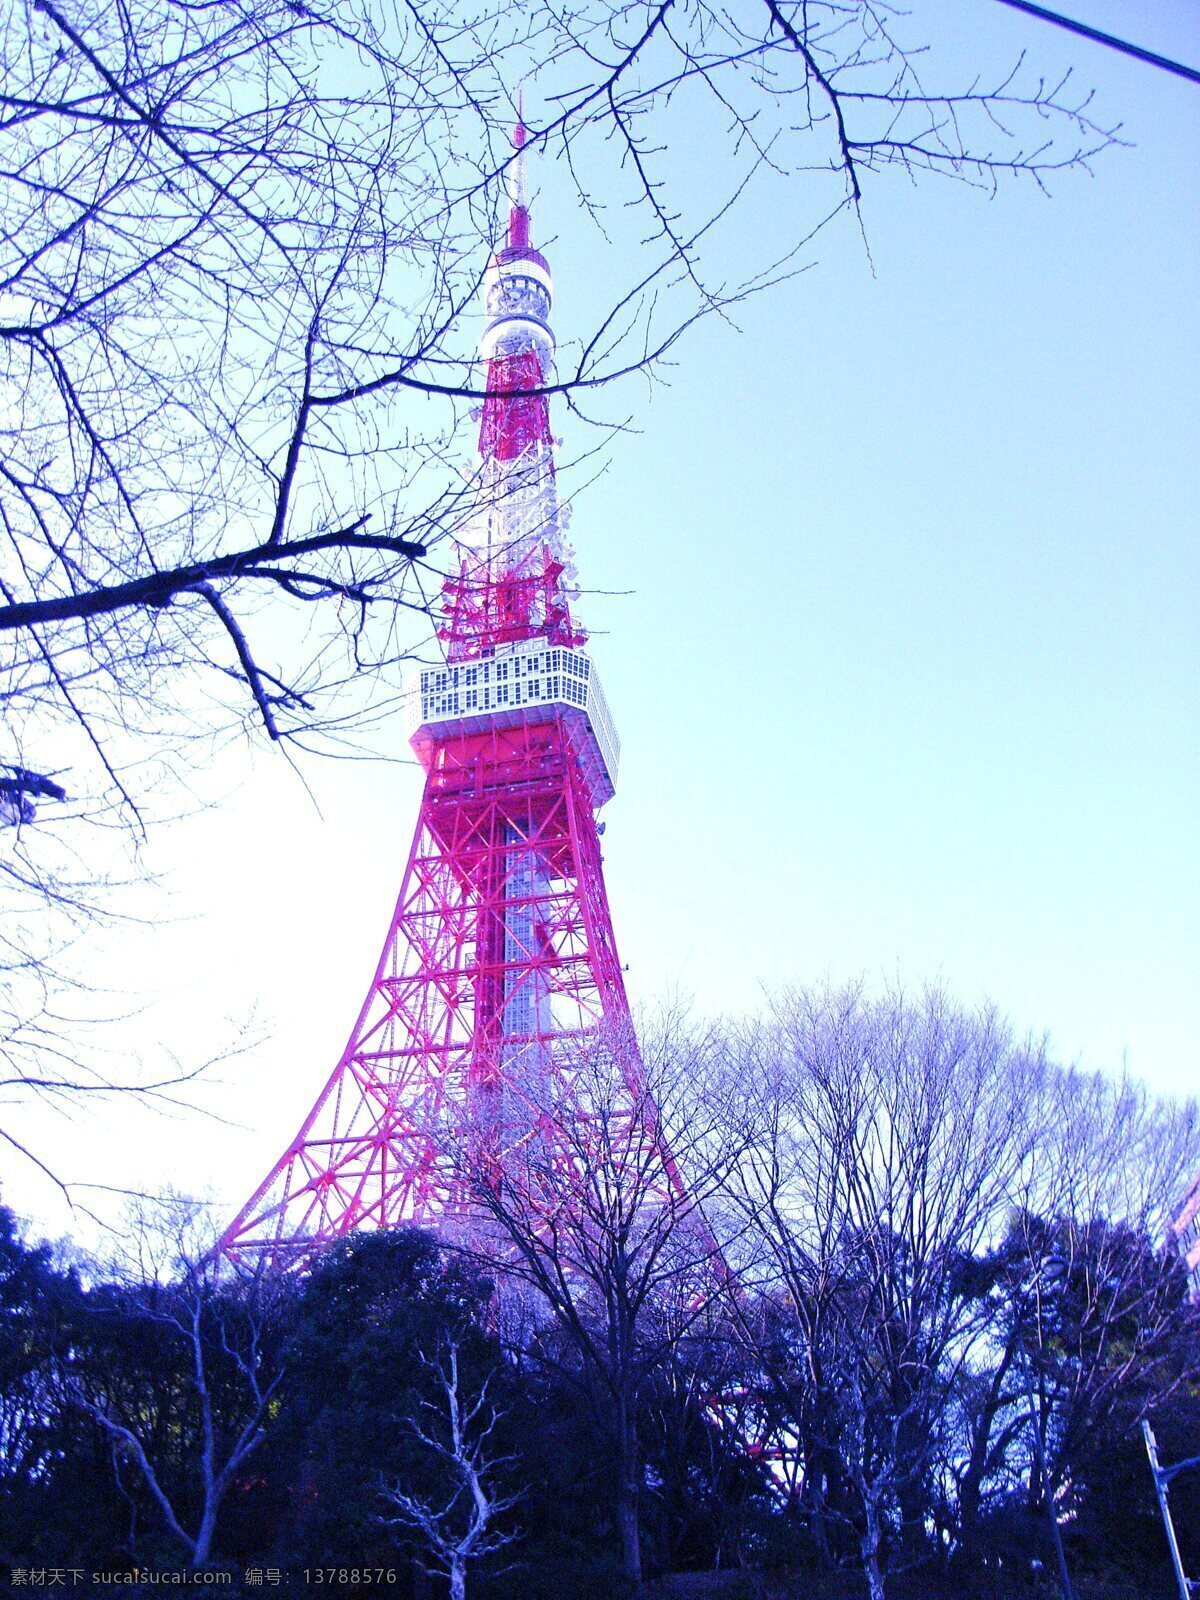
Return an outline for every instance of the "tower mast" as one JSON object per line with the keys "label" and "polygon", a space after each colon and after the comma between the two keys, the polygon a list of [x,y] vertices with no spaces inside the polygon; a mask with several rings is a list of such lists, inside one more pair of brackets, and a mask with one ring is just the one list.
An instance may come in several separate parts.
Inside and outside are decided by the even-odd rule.
{"label": "tower mast", "polygon": [[552,378],[555,342],[550,323],[554,287],[547,260],[531,245],[524,126],[519,121],[514,131],[507,242],[494,256],[483,281],[487,324],[478,349],[488,371],[479,434],[479,527],[474,550],[464,558],[458,575],[445,584],[446,618],[439,631],[449,662],[463,661],[525,638],[544,637],[551,645],[578,646],[586,637],[572,626],[566,581],[571,572],[563,536],[565,515],[558,501],[547,389]]}

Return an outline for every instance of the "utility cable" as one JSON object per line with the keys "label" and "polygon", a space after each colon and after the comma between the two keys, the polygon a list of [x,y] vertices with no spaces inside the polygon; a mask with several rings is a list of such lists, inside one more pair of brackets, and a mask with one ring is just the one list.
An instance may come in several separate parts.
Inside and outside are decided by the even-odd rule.
{"label": "utility cable", "polygon": [[1194,82],[1200,83],[1200,70],[1157,54],[1026,0],[999,0],[1004,4],[1075,33]]}

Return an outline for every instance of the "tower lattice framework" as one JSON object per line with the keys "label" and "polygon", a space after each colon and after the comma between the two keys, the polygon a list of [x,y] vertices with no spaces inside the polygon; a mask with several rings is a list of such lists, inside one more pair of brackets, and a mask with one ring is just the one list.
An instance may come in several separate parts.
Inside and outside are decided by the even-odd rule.
{"label": "tower lattice framework", "polygon": [[619,746],[594,666],[572,616],[573,573],[557,491],[546,387],[553,371],[552,280],[546,259],[530,245],[522,128],[517,125],[507,244],[494,255],[483,283],[488,323],[479,348],[488,372],[480,425],[477,526],[455,574],[443,586],[442,662],[421,672],[412,694],[412,745],[427,775],[415,835],[379,964],[346,1049],[295,1138],[222,1236],[220,1251],[235,1264],[285,1266],[357,1227],[444,1224],[470,1210],[461,1161],[464,1140],[497,1159],[539,1134],[538,1109],[570,1098],[578,1051],[608,1030],[630,1039],[629,1014],[602,871],[596,814],[614,791]]}

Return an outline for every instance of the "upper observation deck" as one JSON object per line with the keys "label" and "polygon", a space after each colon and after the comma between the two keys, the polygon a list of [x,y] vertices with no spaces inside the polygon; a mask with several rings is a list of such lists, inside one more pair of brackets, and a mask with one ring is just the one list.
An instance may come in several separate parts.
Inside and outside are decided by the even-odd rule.
{"label": "upper observation deck", "polygon": [[423,669],[410,692],[409,709],[412,748],[427,770],[437,745],[456,736],[547,721],[549,713],[559,712],[581,739],[581,766],[592,804],[597,809],[614,795],[620,744],[594,665],[582,650],[547,643],[545,639],[532,639],[497,648],[494,653],[470,660]]}

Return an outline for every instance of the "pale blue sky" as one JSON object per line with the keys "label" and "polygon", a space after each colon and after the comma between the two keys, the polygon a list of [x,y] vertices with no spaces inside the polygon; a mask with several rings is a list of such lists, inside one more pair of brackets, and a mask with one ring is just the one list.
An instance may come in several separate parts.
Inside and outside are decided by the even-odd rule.
{"label": "pale blue sky", "polygon": [[[1059,1055],[1103,1067],[1121,1060],[1161,1090],[1195,1091],[1200,1028],[1197,483],[1198,88],[1070,37],[988,0],[920,0],[925,31],[965,64],[1005,63],[1023,45],[1050,76],[1071,63],[1135,144],[1055,182],[1053,199],[1013,186],[991,201],[949,183],[871,183],[864,208],[874,273],[849,222],[821,236],[808,273],[742,310],[740,332],[709,322],[684,344],[668,387],[628,395],[640,431],[614,443],[606,474],[577,503],[572,531],[584,586],[632,592],[582,606],[624,746],[618,796],[606,812],[606,870],[619,943],[636,999],[681,987],[709,1010],[757,1007],[763,986],[820,978],[939,979],[967,1001],[989,996],[1023,1029],[1047,1030]],[[175,921],[109,939],[106,969],[151,1009],[124,1025],[132,1049],[163,1041],[182,1055],[214,1049],[254,1010],[257,1047],[222,1072],[225,1127],[116,1105],[54,1130],[69,1175],[206,1188],[238,1203],[289,1138],[339,1054],[372,972],[415,821],[420,776],[411,765],[327,765],[308,772],[321,814],[278,760],[262,755],[212,776],[223,803],[152,841],[147,861],[170,878]],[[535,234],[552,215],[559,333],[586,326],[608,265],[543,162]],[[1166,53],[1200,63],[1200,9],[1190,0],[1076,0],[1072,13]],[[740,225],[764,254],[788,220],[768,201],[749,203]],[[46,1188],[15,1172],[6,1197],[58,1227],[64,1219]],[[587,441],[559,418],[569,449]],[[400,725],[383,742],[404,755]]]}
{"label": "pale blue sky", "polygon": [[[756,983],[858,971],[942,978],[965,997],[988,993],[1024,1027],[1048,1028],[1059,1051],[1101,1065],[1121,1057],[1162,1087],[1199,1088],[1198,798],[1197,330],[1199,89],[978,0],[927,10],[973,59],[1003,60],[1023,41],[1049,74],[1073,62],[1136,143],[1054,183],[1054,199],[1011,187],[992,203],[948,184],[874,183],[865,209],[875,275],[851,226],[824,237],[817,269],[747,310],[741,338],[711,324],[694,340],[669,392],[659,392],[576,521],[584,568],[601,586],[637,582],[635,597],[605,605],[604,666],[625,739],[623,784],[610,821],[610,885],[626,957],[648,989],[672,977],[719,1005],[752,1003]],[[1200,13],[1193,4],[1091,5],[1087,20],[1188,59],[1200,59]]]}

